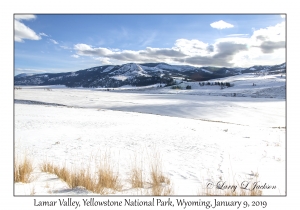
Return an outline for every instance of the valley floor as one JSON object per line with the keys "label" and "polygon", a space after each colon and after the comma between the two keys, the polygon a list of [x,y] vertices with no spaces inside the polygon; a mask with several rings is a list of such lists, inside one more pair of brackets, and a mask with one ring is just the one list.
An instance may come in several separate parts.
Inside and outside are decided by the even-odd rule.
{"label": "valley floor", "polygon": [[[45,161],[74,168],[94,168],[102,154],[108,154],[112,164],[118,172],[123,188],[110,194],[117,195],[144,195],[149,193],[148,188],[141,189],[132,188],[128,181],[132,165],[137,161],[141,165],[146,183],[149,179],[151,161],[158,157],[161,164],[163,173],[170,179],[175,195],[196,195],[203,194],[208,183],[220,183],[240,185],[244,181],[253,181],[258,180],[260,185],[276,186],[276,189],[263,189],[263,195],[285,195],[286,183],[286,148],[285,99],[280,98],[226,97],[222,96],[177,94],[171,93],[156,94],[152,92],[124,92],[98,91],[87,89],[54,88],[50,91],[36,87],[25,87],[15,91],[15,158],[20,160],[26,154],[34,160],[35,169],[32,175],[33,181],[27,184],[21,183],[15,183],[15,195],[69,195],[84,195],[93,193],[83,188],[79,187],[72,189],[55,175],[39,171],[39,165]],[[40,103],[35,105],[33,101]]]}

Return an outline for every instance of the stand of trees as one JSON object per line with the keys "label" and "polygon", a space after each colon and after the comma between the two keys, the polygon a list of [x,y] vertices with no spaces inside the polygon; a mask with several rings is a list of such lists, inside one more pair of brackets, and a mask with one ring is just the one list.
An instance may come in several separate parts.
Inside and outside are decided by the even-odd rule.
{"label": "stand of trees", "polygon": [[172,85],[171,89],[182,89],[182,87],[177,85],[173,86]]}
{"label": "stand of trees", "polygon": [[207,83],[203,82],[199,82],[200,87],[201,86],[208,85],[212,86],[213,85],[217,85],[222,87],[226,87],[224,86],[228,87],[232,87],[234,85],[228,82],[223,82],[225,83],[221,82],[205,82]]}
{"label": "stand of trees", "polygon": [[[178,85],[175,85],[170,88],[172,89],[182,89],[184,88]],[[187,89],[192,89],[191,85],[187,85],[186,88]]]}

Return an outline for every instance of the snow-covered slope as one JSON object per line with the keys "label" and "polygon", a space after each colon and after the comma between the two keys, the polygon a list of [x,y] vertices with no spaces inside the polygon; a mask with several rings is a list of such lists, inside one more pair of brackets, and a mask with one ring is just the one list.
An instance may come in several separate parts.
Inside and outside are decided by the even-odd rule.
{"label": "snow-covered slope", "polygon": [[53,74],[48,73],[44,74],[30,75],[19,75],[15,77],[14,85],[65,85],[69,87],[119,87],[125,85],[143,86],[152,85],[157,83],[172,84],[173,82],[173,77],[182,77],[196,81],[205,81],[210,79],[227,77],[243,73],[263,72],[266,73],[270,72],[277,74],[285,71],[284,64],[272,66],[254,66],[247,69],[237,68],[203,67],[196,67],[185,65],[171,65],[164,63],[145,63],[143,64],[129,63],[122,65],[111,65],[88,68],[88,69],[72,72]]}
{"label": "snow-covered slope", "polygon": [[[233,97],[234,93],[236,97],[270,98],[277,98],[286,99],[286,78],[285,74],[271,75],[260,75],[252,74],[248,73],[224,78],[216,79],[209,80],[204,82],[189,82],[176,79],[177,84],[173,86],[179,86],[183,89],[180,90],[176,89],[172,89],[172,87],[158,88],[153,88],[150,90],[145,90],[146,92],[157,93],[187,94],[190,95],[204,95]],[[216,85],[216,83],[230,83],[231,87]],[[190,90],[185,90],[188,85],[192,86]],[[114,89],[117,91],[123,89]],[[204,86],[199,85],[204,83]],[[140,92],[144,89],[139,89]],[[207,85],[208,82],[211,85]]]}
{"label": "snow-covered slope", "polygon": [[[54,95],[47,95],[62,102],[68,97],[75,97],[79,106],[96,107],[95,100],[103,97],[106,108],[91,109],[44,105],[15,104],[15,154],[20,158],[26,153],[34,161],[35,169],[33,174],[34,182],[27,184],[15,183],[15,191],[17,195],[29,195],[33,187],[36,195],[80,195],[92,193],[82,188],[71,189],[56,176],[41,172],[38,166],[44,161],[71,168],[92,170],[102,154],[109,152],[113,168],[118,172],[123,188],[112,194],[123,195],[147,195],[147,189],[140,189],[132,188],[128,181],[134,158],[141,164],[144,175],[145,182],[150,181],[150,168],[153,155],[160,154],[163,173],[170,178],[175,195],[196,195],[204,189],[208,181],[216,183],[221,180],[229,182],[233,179],[238,183],[251,180],[253,173],[259,173],[259,182],[277,186],[275,190],[263,190],[263,195],[285,195],[285,156],[284,101],[254,99],[234,101],[222,99],[218,97],[192,96],[196,99],[193,104],[189,98],[164,95],[149,96],[135,93],[128,99],[129,94],[123,93],[124,97],[120,99],[120,94],[82,90],[82,95],[77,91],[67,89],[60,94],[57,89],[50,92]],[[44,95],[44,91],[31,89],[32,95],[40,96]],[[29,93],[21,90],[18,98]],[[115,111],[123,107],[128,111]],[[198,104],[200,109],[191,109]],[[180,111],[181,116],[176,115]],[[197,120],[192,118],[203,118]]]}
{"label": "snow-covered slope", "polygon": [[[236,183],[240,184],[244,181],[253,181],[257,179],[260,183],[275,186],[275,189],[263,189],[263,195],[285,195],[285,140],[286,134],[285,113],[285,75],[269,75],[243,74],[215,80],[209,82],[229,82],[235,86],[222,89],[217,85],[208,85],[200,86],[198,82],[184,82],[178,85],[192,85],[192,90],[176,90],[166,87],[150,86],[146,88],[117,88],[107,92],[100,88],[94,89],[79,88],[73,89],[62,86],[27,86],[15,91],[15,154],[21,158],[26,152],[34,161],[35,169],[32,175],[36,179],[30,184],[15,183],[15,191],[17,195],[31,194],[33,188],[36,195],[92,195],[93,193],[81,187],[71,189],[55,175],[41,172],[38,165],[46,160],[59,165],[65,165],[71,168],[95,168],[95,162],[101,154],[109,152],[113,164],[118,172],[122,188],[112,194],[123,195],[149,195],[149,188],[133,188],[128,181],[130,176],[131,165],[134,158],[140,162],[146,183],[150,181],[150,166],[153,155],[160,154],[163,173],[170,178],[175,195],[195,195],[204,190],[207,182],[231,181],[234,177]],[[128,68],[128,72],[132,69],[137,72],[140,68]]]}
{"label": "snow-covered slope", "polygon": [[[130,185],[129,181],[133,160],[137,160],[141,165],[145,183],[149,183],[152,157],[159,154],[162,171],[170,179],[175,195],[193,195],[202,194],[208,182],[216,184],[221,181],[232,182],[239,185],[245,181],[255,182],[276,187],[272,189],[263,189],[263,195],[285,195],[286,137],[286,81],[285,74],[258,74],[254,72],[206,81],[213,85],[204,84],[200,86],[198,82],[188,82],[179,77],[175,79],[183,89],[171,89],[171,86],[161,88],[158,84],[145,87],[131,87],[110,88],[110,92],[105,88],[67,88],[63,86],[23,86],[15,91],[15,154],[21,158],[26,152],[34,161],[35,169],[32,174],[33,180],[30,184],[15,183],[15,194],[20,195],[30,195],[34,191],[35,195],[92,195],[93,193],[80,186],[72,189],[55,175],[41,172],[38,166],[45,160],[72,168],[93,170],[98,159],[102,154],[109,153],[112,163],[119,175],[122,188],[110,194],[119,195],[149,195],[149,188],[135,188]],[[125,67],[121,75],[144,72],[138,66],[133,65]],[[232,87],[214,85],[218,83],[230,83]],[[193,89],[184,89],[189,84]]]}
{"label": "snow-covered slope", "polygon": [[208,73],[213,74],[213,72],[207,70],[202,68],[201,71],[207,72]]}
{"label": "snow-covered slope", "polygon": [[128,78],[132,77],[131,78],[138,76],[151,77],[147,73],[140,65],[132,63],[124,65],[122,67],[117,70],[108,74],[112,75],[123,76],[127,76]]}

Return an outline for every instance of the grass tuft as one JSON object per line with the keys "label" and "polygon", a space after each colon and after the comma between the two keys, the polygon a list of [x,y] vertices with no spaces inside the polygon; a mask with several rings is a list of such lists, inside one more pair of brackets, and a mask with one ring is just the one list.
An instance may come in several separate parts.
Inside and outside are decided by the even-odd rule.
{"label": "grass tuft", "polygon": [[36,194],[35,187],[36,186],[32,186],[30,190],[30,195],[35,195]]}
{"label": "grass tuft", "polygon": [[142,159],[141,161],[141,165],[139,166],[137,162],[137,158],[135,154],[134,160],[131,165],[130,175],[130,179],[129,180],[132,187],[133,188],[143,188],[144,186],[144,181],[142,165]]}
{"label": "grass tuft", "polygon": [[159,196],[164,195],[162,196],[171,195],[175,192],[173,192],[173,188],[168,177],[163,174],[162,169],[162,162],[160,154],[157,152],[155,152],[151,160],[152,160],[150,164],[150,176],[151,190],[151,194],[155,196]]}
{"label": "grass tuft", "polygon": [[130,176],[130,181],[132,188],[142,188],[144,187],[143,176],[142,169],[140,168],[132,168]]}
{"label": "grass tuft", "polygon": [[67,183],[70,188],[75,188],[81,186],[90,191],[95,193],[102,194],[106,194],[121,190],[123,188],[120,184],[119,177],[118,173],[114,172],[112,164],[109,158],[105,155],[95,170],[96,172],[92,174],[89,169],[84,169],[68,168],[65,166],[56,166],[52,163],[47,162],[43,162],[40,166],[41,172],[47,172],[52,173],[56,175],[61,179]]}
{"label": "grass tuft", "polygon": [[97,176],[96,179],[96,186],[98,193],[105,194],[109,193],[110,192],[120,191],[122,189],[122,185],[120,184],[119,173],[115,170],[114,165],[111,160],[110,156],[111,155],[106,152],[101,157],[98,165],[96,171]]}
{"label": "grass tuft", "polygon": [[31,159],[26,155],[25,156],[22,161],[16,160],[15,159],[14,166],[14,182],[20,182],[27,183],[31,182],[31,178],[30,175],[33,171],[33,163]]}

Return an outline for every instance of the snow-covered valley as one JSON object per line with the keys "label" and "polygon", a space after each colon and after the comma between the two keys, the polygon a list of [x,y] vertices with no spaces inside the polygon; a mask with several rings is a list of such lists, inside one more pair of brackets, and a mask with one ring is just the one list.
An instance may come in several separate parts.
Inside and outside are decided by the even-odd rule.
{"label": "snow-covered valley", "polygon": [[109,154],[121,181],[122,188],[109,195],[147,195],[150,190],[146,187],[141,189],[133,188],[128,181],[132,164],[136,159],[141,165],[146,183],[149,179],[151,161],[154,154],[159,154],[163,173],[170,179],[174,195],[198,195],[205,191],[208,183],[220,183],[241,185],[242,182],[258,180],[261,186],[276,186],[275,189],[263,189],[263,195],[285,195],[286,171],[286,126],[285,75],[272,75],[260,76],[253,74],[244,74],[210,81],[230,82],[235,86],[223,89],[216,85],[208,85],[200,86],[198,82],[181,82],[181,86],[191,85],[191,90],[178,90],[167,87],[161,88],[155,85],[145,88],[125,87],[110,89],[102,89],[66,88],[62,86],[25,86],[15,90],[15,156],[21,158],[26,154],[33,159],[35,168],[32,174],[33,179],[32,183],[15,183],[15,195],[84,195],[93,193],[81,187],[72,189],[55,175],[39,171],[39,165],[44,161],[75,168],[95,168],[98,159],[103,154]]}

